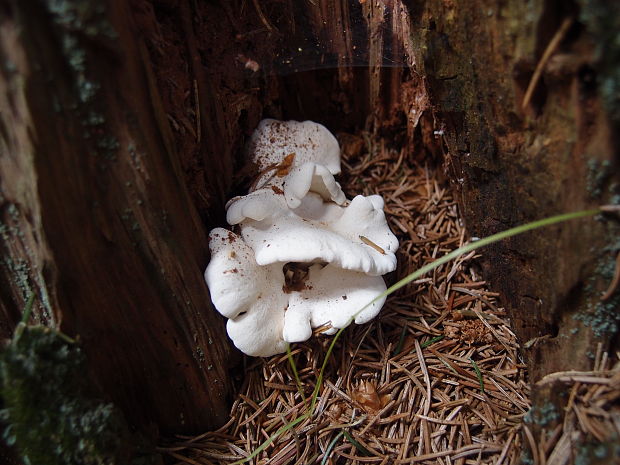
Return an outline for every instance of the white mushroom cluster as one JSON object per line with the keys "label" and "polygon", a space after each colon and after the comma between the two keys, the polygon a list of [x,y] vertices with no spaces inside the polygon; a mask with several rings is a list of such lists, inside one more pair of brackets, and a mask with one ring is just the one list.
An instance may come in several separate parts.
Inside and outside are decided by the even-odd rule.
{"label": "white mushroom cluster", "polygon": [[357,196],[349,201],[334,177],[340,170],[340,150],[337,140],[324,126],[313,122],[281,121],[266,119],[261,122],[252,137],[249,146],[249,159],[258,169],[257,178],[247,195],[234,198],[227,203],[227,220],[240,234],[219,227],[209,233],[211,260],[205,272],[205,277],[215,308],[228,319],[227,331],[237,348],[251,356],[268,356],[284,352],[288,343],[304,341],[311,337],[313,328],[329,326],[325,333],[332,334],[349,323],[352,318],[359,324],[367,322],[378,315],[385,298],[365,306],[386,289],[382,275],[395,269],[398,241],[389,228],[383,211],[384,201],[379,195]]}

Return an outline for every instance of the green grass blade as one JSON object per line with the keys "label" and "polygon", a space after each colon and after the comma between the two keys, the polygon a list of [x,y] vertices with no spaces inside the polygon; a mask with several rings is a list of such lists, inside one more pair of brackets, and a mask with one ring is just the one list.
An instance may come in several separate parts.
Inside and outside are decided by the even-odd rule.
{"label": "green grass blade", "polygon": [[397,355],[402,351],[404,344],[408,327],[408,326],[409,325],[405,324],[402,329],[397,346],[395,348],[393,351],[392,356],[396,356]]}
{"label": "green grass blade", "polygon": [[17,342],[20,338],[30,318],[33,308],[35,296],[33,292],[29,297],[27,301],[24,309],[22,313],[21,321],[17,324],[15,329],[13,338],[11,344],[17,344]]}
{"label": "green grass blade", "polygon": [[426,348],[443,339],[445,337],[442,335],[438,336],[437,336],[421,344],[421,348],[423,349]]}
{"label": "green grass blade", "polygon": [[473,367],[479,382],[481,391],[484,395],[485,389],[484,380],[481,372],[476,362],[471,358],[469,359]]}
{"label": "green grass blade", "polygon": [[341,430],[330,442],[327,447],[325,453],[321,462],[321,465],[325,465],[329,459],[329,457],[338,440],[343,436],[345,430]]}
{"label": "green grass blade", "polygon": [[297,386],[302,398],[304,404],[306,400],[302,385],[296,365],[291,353],[290,344],[287,343],[286,347],[287,349],[287,358],[293,372]]}
{"label": "green grass blade", "polygon": [[371,456],[372,454],[363,446],[349,434],[346,430],[342,430],[342,431],[344,435],[347,439],[362,455],[367,456]]}
{"label": "green grass blade", "polygon": [[327,364],[337,341],[346,328],[350,322],[346,326],[338,330],[338,331],[334,336],[331,343],[328,347],[319,375],[313,394],[311,402],[309,409],[309,415],[312,415],[321,386]]}
{"label": "green grass blade", "polygon": [[35,299],[35,295],[33,292],[29,297],[26,303],[26,305],[22,314],[21,323],[26,324],[27,324],[33,309],[34,299]]}
{"label": "green grass blade", "polygon": [[600,209],[593,209],[557,215],[547,218],[522,225],[503,231],[467,244],[420,268],[399,281],[380,294],[362,308],[349,320],[349,324],[354,320],[356,316],[368,307],[380,299],[389,295],[414,281],[429,272],[450,261],[470,252],[499,241],[508,238],[539,228],[566,221],[583,217],[592,216],[602,212]]}

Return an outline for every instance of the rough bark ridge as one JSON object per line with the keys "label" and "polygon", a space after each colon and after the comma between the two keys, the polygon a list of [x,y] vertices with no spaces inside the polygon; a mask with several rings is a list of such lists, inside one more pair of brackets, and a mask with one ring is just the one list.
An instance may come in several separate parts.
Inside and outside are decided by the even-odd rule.
{"label": "rough bark ridge", "polygon": [[169,431],[192,431],[221,424],[227,417],[228,368],[229,350],[222,321],[209,308],[209,295],[200,275],[208,257],[205,231],[189,197],[175,147],[144,46],[138,38],[125,2],[111,2],[106,6],[97,2],[14,2],[4,5],[1,23],[2,87],[2,123],[1,180],[4,259],[1,282],[5,336],[19,317],[19,310],[31,292],[38,294],[36,321],[60,324],[61,330],[81,338],[94,376],[104,393],[125,410],[130,420],[142,427],[152,424]]}

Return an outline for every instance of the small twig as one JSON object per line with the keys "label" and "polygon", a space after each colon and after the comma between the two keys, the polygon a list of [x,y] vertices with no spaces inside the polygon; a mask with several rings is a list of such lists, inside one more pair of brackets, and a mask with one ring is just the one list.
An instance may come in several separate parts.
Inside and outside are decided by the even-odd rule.
{"label": "small twig", "polygon": [[564,19],[560,27],[549,43],[537,65],[529,83],[522,102],[522,109],[524,109],[528,106],[534,91],[538,83],[543,70],[549,59],[553,54],[572,24],[574,20],[571,16]]}
{"label": "small twig", "polygon": [[615,205],[611,204],[613,205],[604,205],[599,207],[600,211],[605,212],[616,213],[620,212],[620,205]]}
{"label": "small twig", "polygon": [[539,465],[540,463],[539,459],[538,448],[535,440],[531,431],[527,425],[523,425],[523,429],[531,451],[532,453],[532,457],[534,465]]}
{"label": "small twig", "polygon": [[605,378],[613,373],[609,371],[562,371],[549,374],[545,376],[535,384],[541,386],[554,381],[567,382],[586,382],[608,384],[610,379]]}
{"label": "small twig", "polygon": [[200,463],[188,457],[186,457],[171,451],[167,451],[165,452],[174,458],[181,461],[182,462],[193,465],[201,465]]}
{"label": "small twig", "polygon": [[426,391],[424,405],[424,415],[428,415],[430,409],[432,396],[431,393],[431,384],[430,379],[425,360],[423,355],[421,346],[417,340],[415,340],[415,346],[416,352],[420,366],[420,371],[422,372],[423,376],[426,386]]}
{"label": "small twig", "polygon": [[273,32],[274,28],[269,22],[263,13],[260,7],[258,0],[252,0],[254,6],[261,21],[270,32]]}
{"label": "small twig", "polygon": [[359,239],[365,244],[371,247],[376,250],[383,255],[385,255],[386,254],[383,248],[382,248],[372,241],[364,236],[360,235],[359,234]]}

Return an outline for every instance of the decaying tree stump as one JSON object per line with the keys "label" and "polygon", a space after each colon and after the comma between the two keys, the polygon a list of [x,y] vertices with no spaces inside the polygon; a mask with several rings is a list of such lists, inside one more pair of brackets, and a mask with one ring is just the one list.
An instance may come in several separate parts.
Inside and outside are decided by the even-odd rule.
{"label": "decaying tree stump", "polygon": [[[618,7],[597,0],[516,2],[399,1],[251,1],[191,2],[184,0],[12,2],[4,8],[1,25],[2,171],[1,183],[4,260],[2,270],[2,332],[8,336],[30,291],[37,293],[37,319],[82,336],[95,380],[139,425],[151,420],[171,431],[189,430],[218,425],[226,415],[228,344],[223,335],[223,323],[211,310],[200,272],[207,262],[206,229],[223,224],[223,208],[241,175],[243,144],[261,117],[310,119],[326,124],[333,132],[365,129],[400,136],[393,142],[432,162],[443,162],[457,192],[469,232],[479,237],[552,214],[613,202],[620,196],[616,140],[619,119],[617,62],[620,54],[611,40],[620,28]],[[591,366],[591,352],[618,348],[618,294],[601,303],[619,247],[617,220],[602,218],[565,224],[520,237],[486,249],[482,263],[487,277],[502,296],[524,347],[533,381],[552,371]]]}
{"label": "decaying tree stump", "polygon": [[[1,178],[3,251],[2,282],[3,337],[10,334],[30,293],[37,294],[35,321],[58,325],[67,334],[81,338],[95,381],[135,424],[143,427],[154,424],[167,431],[193,431],[222,424],[228,415],[227,396],[231,385],[228,370],[230,349],[221,319],[209,308],[209,297],[201,275],[209,255],[204,227],[190,198],[168,120],[162,107],[145,46],[138,37],[126,2],[12,2],[4,6],[0,26],[2,73],[0,80],[2,133]],[[213,167],[215,177],[223,170]]]}

